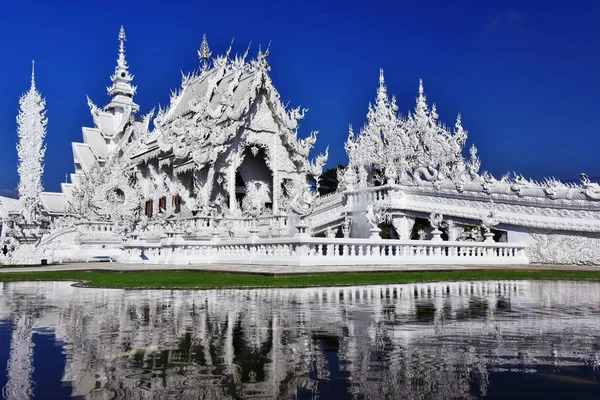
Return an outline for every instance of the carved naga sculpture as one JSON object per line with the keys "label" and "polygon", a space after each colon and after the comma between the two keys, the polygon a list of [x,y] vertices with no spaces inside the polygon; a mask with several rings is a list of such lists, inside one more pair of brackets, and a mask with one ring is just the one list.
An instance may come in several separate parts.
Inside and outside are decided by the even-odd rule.
{"label": "carved naga sculpture", "polygon": [[600,200],[600,184],[591,182],[588,176],[584,173],[582,173],[581,178],[584,194],[588,197],[594,200]]}

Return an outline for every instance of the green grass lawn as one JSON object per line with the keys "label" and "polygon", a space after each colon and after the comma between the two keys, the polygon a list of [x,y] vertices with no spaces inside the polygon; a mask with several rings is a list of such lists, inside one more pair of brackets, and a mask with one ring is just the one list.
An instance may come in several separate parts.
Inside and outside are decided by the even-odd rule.
{"label": "green grass lawn", "polygon": [[192,288],[281,287],[297,287],[372,284],[470,280],[523,280],[530,279],[553,280],[591,280],[600,281],[600,272],[568,271],[487,270],[464,270],[458,271],[408,272],[349,273],[324,274],[280,277],[240,274],[215,273],[199,271],[147,271],[125,272],[91,271],[42,272],[24,273],[0,273],[0,282],[15,281],[55,281],[59,280],[76,281],[86,281],[92,287],[137,288],[177,288],[181,289]]}

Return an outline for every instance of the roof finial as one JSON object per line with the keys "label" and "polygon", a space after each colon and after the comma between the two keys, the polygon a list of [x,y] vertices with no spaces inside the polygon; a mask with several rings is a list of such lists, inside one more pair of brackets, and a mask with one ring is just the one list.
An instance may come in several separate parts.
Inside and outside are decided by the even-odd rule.
{"label": "roof finial", "polygon": [[207,35],[203,34],[203,38],[200,49],[198,50],[198,54],[203,63],[203,67],[204,69],[208,69],[208,63],[210,58],[212,54],[209,47],[206,36]]}
{"label": "roof finial", "polygon": [[419,96],[423,96],[424,92],[423,86],[423,82],[422,79],[419,79]]}
{"label": "roof finial", "polygon": [[380,86],[383,86],[385,83],[384,76],[384,72],[383,68],[380,68],[380,75],[379,80]]}
{"label": "roof finial", "polygon": [[32,60],[32,64],[31,79],[31,88],[35,89],[35,60]]}

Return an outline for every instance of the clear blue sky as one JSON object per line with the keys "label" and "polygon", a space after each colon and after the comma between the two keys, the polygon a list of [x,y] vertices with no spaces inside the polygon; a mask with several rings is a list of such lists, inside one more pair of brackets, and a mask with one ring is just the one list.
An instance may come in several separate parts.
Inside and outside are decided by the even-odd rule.
{"label": "clear blue sky", "polygon": [[368,103],[374,100],[380,67],[384,68],[389,92],[396,95],[403,115],[414,106],[419,77],[423,79],[429,102],[436,102],[441,119],[452,127],[459,110],[469,134],[468,146],[474,142],[479,149],[483,168],[498,176],[513,170],[535,178],[554,176],[562,179],[575,178],[583,171],[592,176],[600,176],[600,131],[597,117],[600,106],[600,2],[567,1],[473,1],[381,2],[374,0],[364,2],[260,1],[245,2],[229,1],[158,2],[154,1],[74,2],[26,1],[5,3],[0,17],[0,166],[0,191],[12,190],[17,186],[16,118],[19,95],[28,89],[31,59],[36,59],[37,86],[47,100],[48,124],[45,189],[54,191],[73,168],[70,141],[81,141],[81,126],[93,125],[85,99],[86,93],[98,106],[108,103],[107,87],[116,62],[119,26],[124,24],[127,35],[127,57],[138,88],[136,99],[143,114],[158,104],[167,104],[170,90],[180,85],[182,73],[198,68],[197,50],[206,32],[213,54],[223,53],[234,36],[234,51],[242,53],[252,39],[254,55],[258,44],[272,41],[271,62],[273,79],[285,102],[310,108],[299,132],[303,138],[312,130],[320,130],[316,148],[320,152],[330,145],[330,166],[347,162],[343,147],[350,122],[357,129],[363,125]]}

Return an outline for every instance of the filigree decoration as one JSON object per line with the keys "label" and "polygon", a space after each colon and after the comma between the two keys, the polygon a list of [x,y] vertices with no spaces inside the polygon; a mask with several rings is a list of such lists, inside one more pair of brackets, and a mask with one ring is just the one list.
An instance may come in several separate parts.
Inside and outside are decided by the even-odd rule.
{"label": "filigree decoration", "polygon": [[531,263],[556,264],[595,265],[600,265],[600,235],[596,234],[584,235],[580,233],[571,233],[547,230],[545,231],[532,232],[531,234],[535,240],[535,243],[529,245],[525,251]]}
{"label": "filigree decoration", "polygon": [[41,179],[44,168],[43,164],[46,148],[44,144],[47,122],[45,107],[46,103],[36,87],[34,71],[32,66],[31,84],[30,89],[19,100],[20,109],[17,119],[19,141],[17,145],[19,182],[18,187],[19,200],[23,208],[22,214],[27,222],[34,222],[40,217],[40,204],[39,200],[40,194],[43,190]]}
{"label": "filigree decoration", "polygon": [[102,167],[98,162],[93,166],[73,194],[75,201],[74,207],[80,215],[95,220],[99,218],[115,222],[124,220],[134,223],[142,202],[142,195],[133,170],[120,158],[114,154]]}

